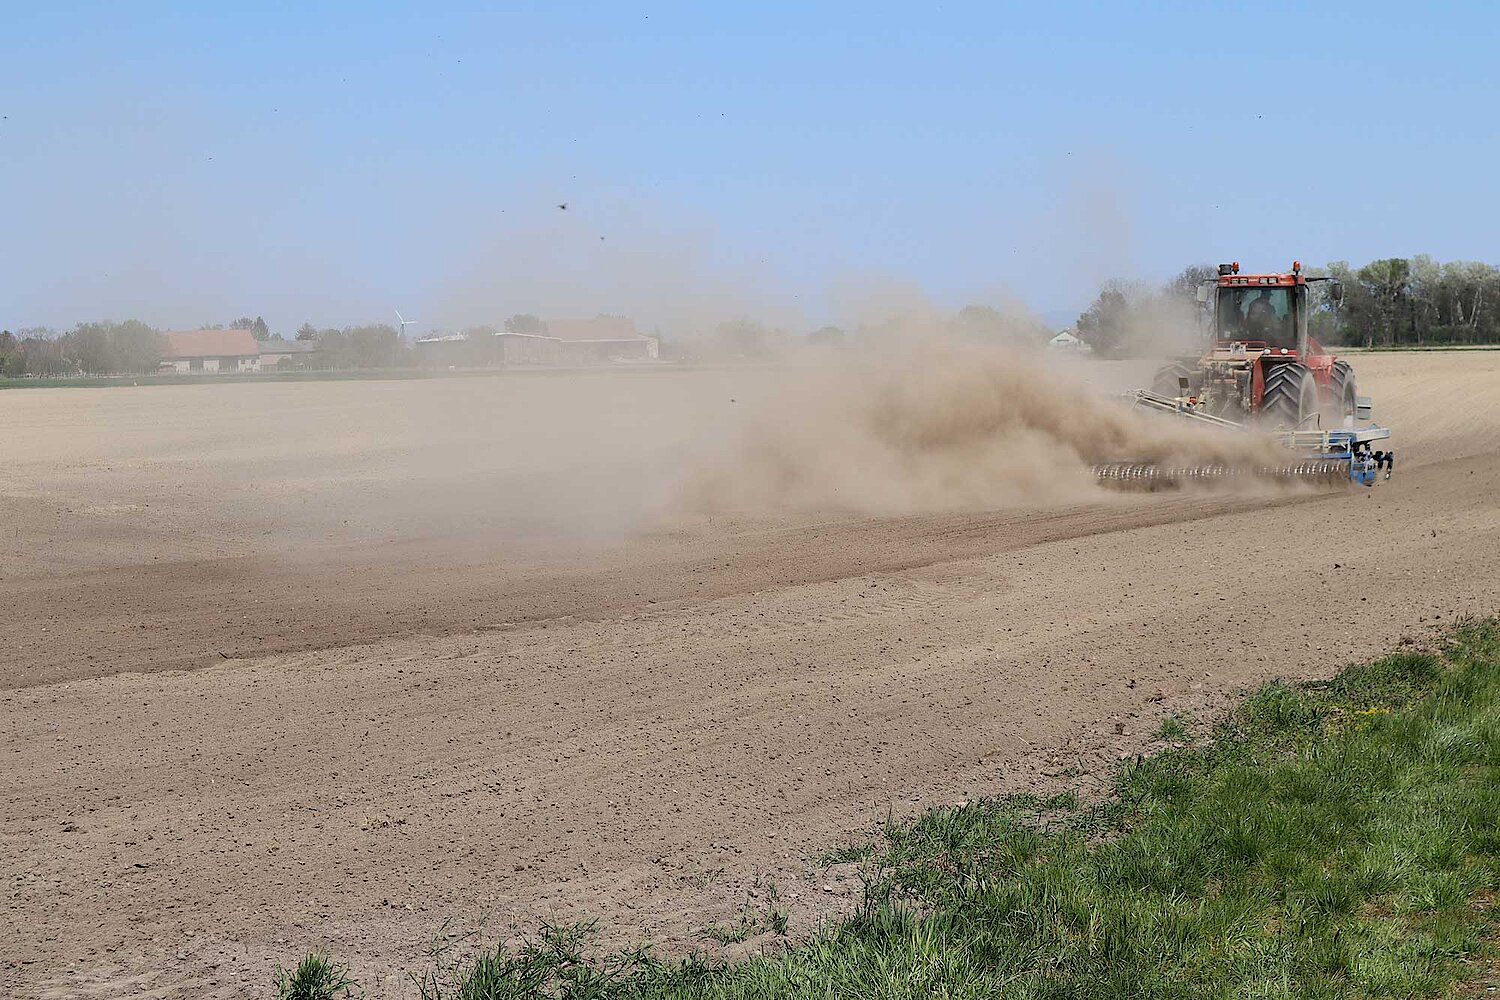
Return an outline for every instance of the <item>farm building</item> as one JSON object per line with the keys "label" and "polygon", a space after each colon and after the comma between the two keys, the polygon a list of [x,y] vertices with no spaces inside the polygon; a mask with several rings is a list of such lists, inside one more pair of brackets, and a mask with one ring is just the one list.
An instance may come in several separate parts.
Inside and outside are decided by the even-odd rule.
{"label": "farm building", "polygon": [[421,367],[436,368],[489,367],[498,364],[531,364],[554,365],[561,363],[558,339],[539,334],[476,332],[464,334],[438,335],[417,340],[414,345],[417,362]]}
{"label": "farm building", "polygon": [[167,345],[158,370],[164,373],[215,372],[236,372],[259,371],[261,362],[261,345],[248,329],[206,329],[202,330],[167,331],[163,335]]}
{"label": "farm building", "polygon": [[1053,349],[1086,353],[1090,351],[1090,346],[1067,329],[1059,333],[1048,341],[1048,346]]}
{"label": "farm building", "polygon": [[275,338],[259,342],[259,366],[261,371],[292,370],[306,368],[311,357],[319,352],[316,344],[310,341],[287,340]]}
{"label": "farm building", "polygon": [[562,363],[561,341],[554,337],[540,334],[504,332],[496,335],[500,348],[500,356],[505,364],[549,364],[553,365]]}
{"label": "farm building", "polygon": [[658,357],[658,339],[639,334],[632,319],[615,316],[598,316],[591,319],[573,319],[551,320],[546,322],[547,336],[559,342],[559,352],[564,363],[584,363],[620,360],[652,360]]}
{"label": "farm building", "polygon": [[413,345],[414,358],[419,366],[431,368],[448,368],[464,366],[471,363],[472,353],[469,349],[470,337],[460,334],[430,336],[416,340]]}
{"label": "farm building", "polygon": [[465,334],[437,335],[417,340],[414,345],[418,363],[424,367],[487,367],[495,365],[580,365],[633,360],[652,360],[658,357],[657,339],[637,333],[633,321],[625,318],[600,316],[594,319],[549,321],[536,333],[471,331]]}

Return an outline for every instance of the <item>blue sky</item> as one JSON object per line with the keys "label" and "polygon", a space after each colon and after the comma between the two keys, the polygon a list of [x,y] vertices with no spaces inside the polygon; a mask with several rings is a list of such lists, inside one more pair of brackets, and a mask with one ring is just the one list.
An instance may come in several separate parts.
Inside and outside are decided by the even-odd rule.
{"label": "blue sky", "polygon": [[110,315],[175,327],[263,313],[274,329],[392,319],[393,307],[435,326],[497,321],[518,310],[555,315],[621,311],[669,328],[739,313],[810,325],[919,295],[943,305],[1017,299],[1050,316],[1083,307],[1102,277],[1163,278],[1190,262],[1237,258],[1253,267],[1410,254],[1500,260],[1495,56],[1500,9],[1488,4],[1035,4],[450,4],[0,3],[0,207],[0,326],[65,325]]}

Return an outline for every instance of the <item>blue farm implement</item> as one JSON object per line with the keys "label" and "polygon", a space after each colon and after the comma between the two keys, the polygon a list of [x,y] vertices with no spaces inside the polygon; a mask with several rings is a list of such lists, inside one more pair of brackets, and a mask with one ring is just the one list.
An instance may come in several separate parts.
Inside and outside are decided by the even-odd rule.
{"label": "blue farm implement", "polygon": [[[1319,427],[1262,432],[1288,451],[1286,461],[1245,465],[1217,463],[1175,466],[1152,462],[1114,462],[1097,465],[1094,471],[1101,484],[1128,489],[1170,489],[1187,485],[1242,481],[1298,482],[1330,486],[1352,484],[1372,486],[1379,477],[1389,478],[1394,468],[1394,451],[1374,446],[1390,438],[1391,430],[1371,423],[1359,428],[1351,416],[1342,428],[1323,429]],[[1139,390],[1125,397],[1134,408],[1168,414],[1206,426],[1241,433],[1256,433],[1259,429],[1204,411],[1193,396],[1172,397],[1148,390]],[[1369,399],[1360,398],[1357,407],[1359,417],[1369,416]],[[1320,420],[1315,414],[1307,422]]]}

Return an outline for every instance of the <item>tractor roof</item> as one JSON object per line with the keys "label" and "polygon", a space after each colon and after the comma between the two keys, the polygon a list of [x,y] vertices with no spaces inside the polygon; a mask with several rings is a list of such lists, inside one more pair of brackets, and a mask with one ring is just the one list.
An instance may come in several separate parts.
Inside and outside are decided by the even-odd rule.
{"label": "tractor roof", "polygon": [[1303,285],[1307,283],[1307,279],[1300,273],[1287,273],[1283,274],[1248,275],[1244,274],[1222,275],[1218,277],[1218,287],[1257,286],[1288,286]]}
{"label": "tractor roof", "polygon": [[1294,261],[1291,273],[1267,274],[1241,274],[1238,261],[1227,264],[1218,264],[1217,282],[1219,287],[1252,286],[1289,286],[1304,285],[1308,282],[1302,273],[1301,261]]}

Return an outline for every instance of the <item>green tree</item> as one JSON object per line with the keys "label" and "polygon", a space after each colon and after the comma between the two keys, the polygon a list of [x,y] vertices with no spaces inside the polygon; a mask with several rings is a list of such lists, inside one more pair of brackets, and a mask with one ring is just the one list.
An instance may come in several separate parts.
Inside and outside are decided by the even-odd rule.
{"label": "green tree", "polygon": [[1398,334],[1412,330],[1410,304],[1411,262],[1404,258],[1390,258],[1370,262],[1356,273],[1357,282],[1368,294],[1369,309],[1362,318],[1365,347],[1395,344],[1400,338]]}
{"label": "green tree", "polygon": [[262,317],[257,316],[250,328],[254,337],[258,341],[265,341],[270,339],[270,332],[266,323]]}
{"label": "green tree", "polygon": [[1078,319],[1075,325],[1076,335],[1091,347],[1098,356],[1109,358],[1124,356],[1131,322],[1131,302],[1120,282],[1109,282],[1102,288],[1097,298]]}
{"label": "green tree", "polygon": [[990,341],[997,341],[1007,336],[1009,332],[1006,320],[999,310],[987,305],[970,304],[962,308],[956,315],[950,325],[951,331],[958,336],[975,340]]}
{"label": "green tree", "polygon": [[113,325],[110,333],[114,359],[118,371],[134,373],[150,373],[156,370],[166,350],[165,340],[159,332],[138,321],[132,320]]}
{"label": "green tree", "polygon": [[352,363],[347,338],[342,330],[327,328],[316,332],[315,342],[318,347],[318,355],[311,360],[312,365],[319,368],[336,369],[352,367]]}
{"label": "green tree", "polygon": [[140,321],[128,320],[123,322],[106,321],[80,324],[59,339],[58,344],[62,358],[78,371],[94,374],[131,373],[148,373],[155,370],[165,350],[164,340],[158,332]]}
{"label": "green tree", "polygon": [[61,337],[59,343],[63,357],[80,371],[89,374],[108,374],[119,370],[111,334],[114,324],[110,322],[82,323]]}
{"label": "green tree", "polygon": [[10,330],[2,330],[0,334],[0,375],[13,377],[24,372],[24,355],[21,348],[19,339]]}
{"label": "green tree", "polygon": [[504,321],[504,330],[510,333],[543,335],[548,331],[545,322],[535,315],[527,314],[516,314]]}
{"label": "green tree", "polygon": [[720,352],[731,357],[750,359],[763,359],[770,354],[769,332],[763,325],[755,321],[747,318],[721,323],[714,330],[714,340]]}
{"label": "green tree", "polygon": [[1163,288],[1163,294],[1169,297],[1181,300],[1196,302],[1199,287],[1205,283],[1214,281],[1217,277],[1217,266],[1209,264],[1194,264],[1186,267],[1169,281]]}
{"label": "green tree", "polygon": [[323,357],[319,360],[322,366],[331,368],[376,369],[395,367],[406,363],[410,349],[402,340],[398,332],[387,324],[377,324],[336,330],[323,330],[318,337],[318,343]]}
{"label": "green tree", "polygon": [[318,338],[318,330],[309,323],[304,323],[298,329],[295,335],[297,341],[307,342],[316,341]]}
{"label": "green tree", "polygon": [[500,344],[497,338],[498,331],[490,326],[483,325],[464,329],[463,334],[466,339],[465,352],[467,363],[479,367],[487,367],[500,363]]}
{"label": "green tree", "polygon": [[19,374],[46,376],[69,374],[74,372],[78,369],[64,357],[61,338],[42,336],[27,336],[19,344],[21,360],[20,370],[13,372]]}
{"label": "green tree", "polygon": [[1441,265],[1438,292],[1443,336],[1447,339],[1475,343],[1500,341],[1500,312],[1494,305],[1500,298],[1500,269],[1486,263],[1471,261],[1457,261]]}

